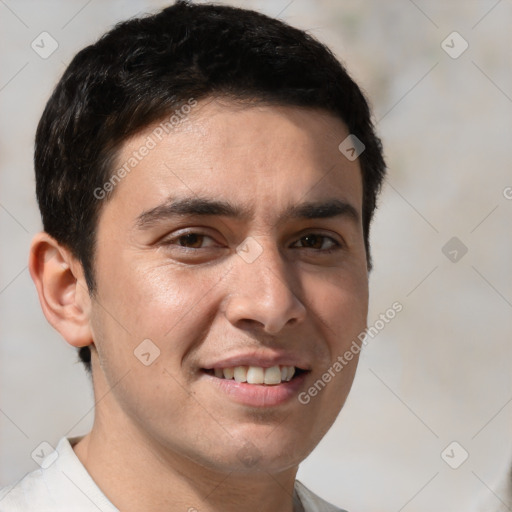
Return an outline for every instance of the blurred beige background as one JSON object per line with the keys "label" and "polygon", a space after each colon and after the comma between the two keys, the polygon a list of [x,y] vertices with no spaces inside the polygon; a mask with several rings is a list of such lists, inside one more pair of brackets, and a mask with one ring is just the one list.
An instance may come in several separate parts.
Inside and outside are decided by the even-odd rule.
{"label": "blurred beige background", "polygon": [[[397,300],[404,308],[365,348],[352,392],[335,426],[300,469],[298,478],[326,499],[353,512],[425,512],[435,509],[457,512],[472,512],[483,499],[492,506],[500,503],[498,484],[512,458],[512,148],[511,1],[334,0],[230,1],[220,2],[251,7],[307,30],[332,48],[371,98],[378,130],[385,145],[389,174],[372,234],[374,267],[371,277],[370,326]],[[102,1],[98,0],[48,1],[0,0],[0,167],[0,231],[1,235],[0,304],[1,365],[0,380],[0,486],[13,482],[37,466],[29,455],[42,440],[54,445],[61,436],[84,434],[92,423],[93,400],[89,382],[73,351],[45,322],[26,266],[29,242],[41,225],[35,200],[32,156],[34,131],[48,96],[73,55],[121,19],[160,8],[169,2],[153,0]],[[43,59],[30,45],[44,31],[58,42],[58,49]]]}

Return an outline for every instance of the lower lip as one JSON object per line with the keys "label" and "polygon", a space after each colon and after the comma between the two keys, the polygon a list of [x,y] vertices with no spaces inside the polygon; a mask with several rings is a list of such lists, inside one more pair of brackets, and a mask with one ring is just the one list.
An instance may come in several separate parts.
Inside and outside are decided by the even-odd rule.
{"label": "lower lip", "polygon": [[206,375],[220,390],[228,395],[230,399],[243,405],[254,407],[273,407],[281,405],[289,401],[298,395],[300,388],[303,387],[307,373],[302,373],[290,381],[275,385],[263,385],[251,384],[240,382],[230,379],[223,379],[208,375]]}

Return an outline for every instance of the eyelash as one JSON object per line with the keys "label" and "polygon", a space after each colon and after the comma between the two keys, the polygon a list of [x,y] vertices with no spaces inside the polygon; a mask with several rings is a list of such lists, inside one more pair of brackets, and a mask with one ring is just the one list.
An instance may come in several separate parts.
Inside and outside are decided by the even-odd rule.
{"label": "eyelash", "polygon": [[[202,247],[196,248],[179,245],[179,240],[187,236],[193,235],[214,240],[213,237],[198,231],[187,231],[179,234],[171,238],[163,240],[162,245],[169,246],[175,245],[181,249],[179,250],[192,251],[211,248],[212,247]],[[319,237],[324,241],[329,240],[333,245],[327,249],[316,249],[305,247],[301,248],[308,249],[325,254],[329,254],[334,252],[343,248],[342,244],[333,238],[324,234],[315,232],[309,232],[302,235],[293,245],[302,240],[310,236]]]}

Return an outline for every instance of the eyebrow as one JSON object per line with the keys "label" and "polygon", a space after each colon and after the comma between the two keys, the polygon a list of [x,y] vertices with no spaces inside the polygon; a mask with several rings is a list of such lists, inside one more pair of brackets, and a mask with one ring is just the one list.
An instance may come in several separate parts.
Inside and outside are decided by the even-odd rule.
{"label": "eyebrow", "polygon": [[[136,227],[141,230],[146,230],[161,222],[177,216],[218,216],[245,220],[251,218],[252,214],[249,210],[235,206],[231,202],[198,197],[192,198],[169,198],[162,204],[141,213],[137,218],[135,222]],[[306,202],[291,206],[280,216],[279,223],[289,219],[308,219],[346,217],[357,223],[361,220],[357,209],[349,203],[335,198],[325,200]]]}
{"label": "eyebrow", "polygon": [[219,216],[237,218],[242,219],[248,217],[247,212],[240,208],[236,207],[228,201],[211,200],[211,199],[196,197],[198,198],[169,198],[159,206],[143,212],[138,216],[135,223],[137,227],[142,230],[150,228],[159,222],[178,216]]}
{"label": "eyebrow", "polygon": [[286,211],[284,215],[284,219],[288,218],[305,219],[328,218],[336,217],[340,216],[347,217],[356,223],[359,223],[360,217],[358,212],[354,206],[347,202],[337,199],[329,199],[327,200],[301,203],[301,204],[293,206]]}

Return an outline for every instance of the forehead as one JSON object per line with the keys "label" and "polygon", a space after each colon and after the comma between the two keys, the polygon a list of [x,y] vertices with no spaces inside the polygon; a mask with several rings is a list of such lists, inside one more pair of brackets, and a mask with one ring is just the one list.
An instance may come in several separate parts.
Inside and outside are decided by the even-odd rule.
{"label": "forehead", "polygon": [[129,209],[133,214],[156,206],[169,197],[209,197],[229,200],[232,204],[243,203],[245,211],[255,212],[258,208],[269,215],[278,208],[300,203],[319,200],[327,196],[350,201],[357,210],[361,209],[362,194],[361,173],[358,161],[348,161],[337,148],[349,134],[342,120],[326,112],[317,109],[283,106],[248,105],[223,99],[209,99],[197,103],[170,123],[168,118],[147,128],[130,139],[121,147],[113,173],[123,175],[115,184],[114,194],[105,209]]}

